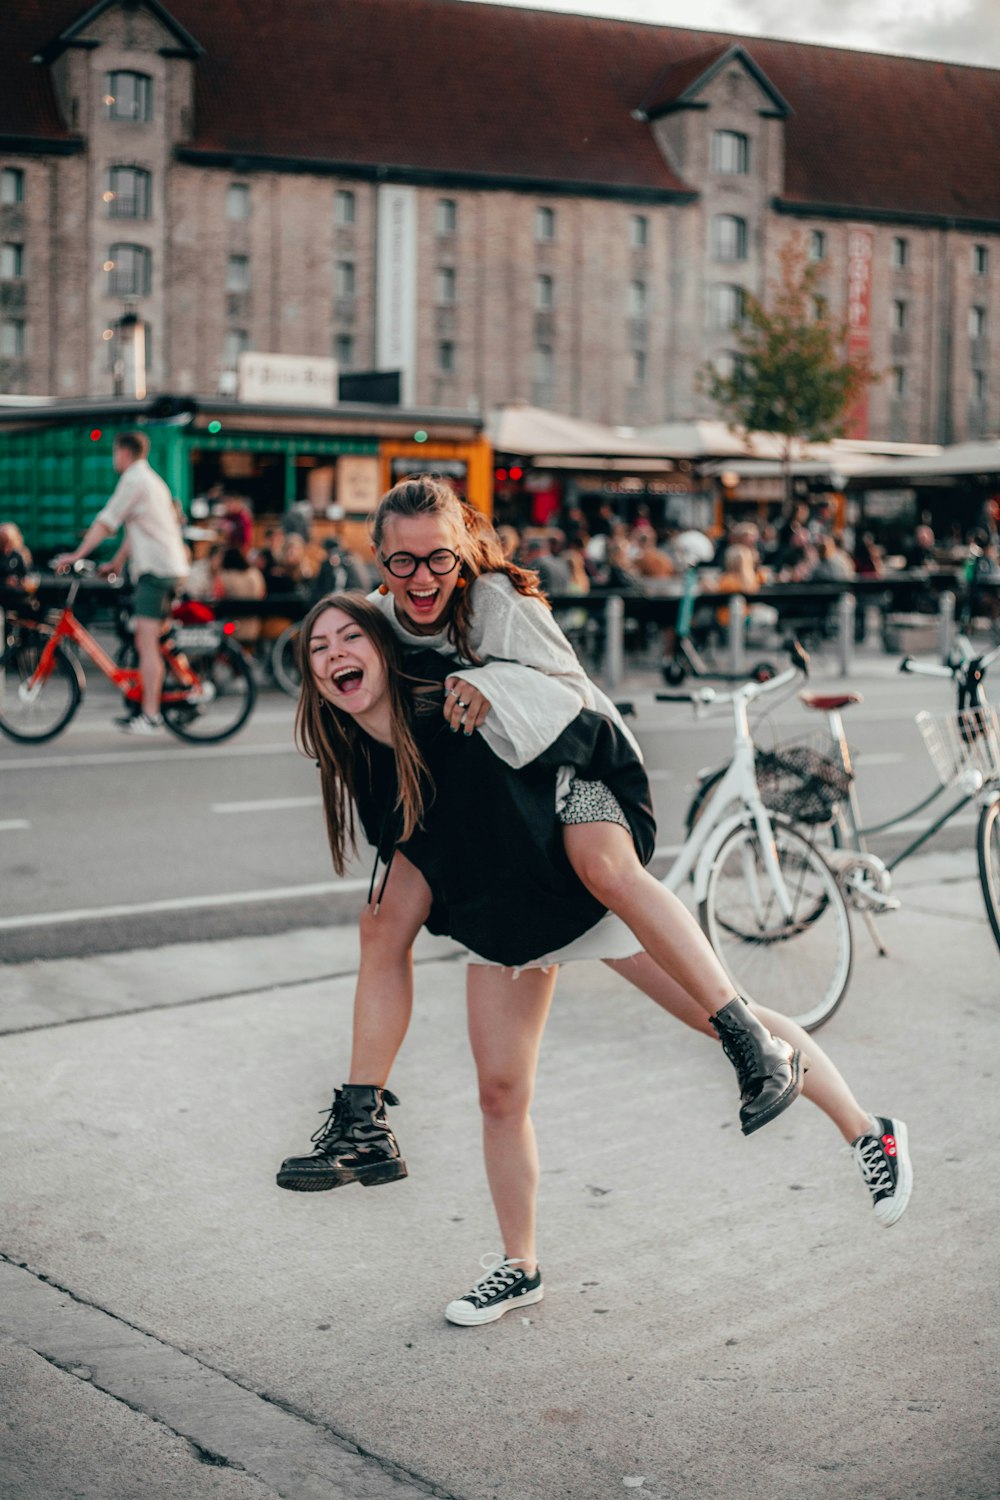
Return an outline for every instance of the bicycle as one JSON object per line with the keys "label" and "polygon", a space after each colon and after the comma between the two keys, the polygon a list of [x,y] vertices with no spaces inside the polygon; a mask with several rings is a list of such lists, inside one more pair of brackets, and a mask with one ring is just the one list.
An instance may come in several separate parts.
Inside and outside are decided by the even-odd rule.
{"label": "bicycle", "polygon": [[662,660],[661,671],[664,679],[669,686],[679,686],[688,676],[729,681],[742,681],[749,676],[760,682],[776,675],[776,669],[770,661],[761,660],[746,674],[734,674],[714,669],[697,650],[692,639],[692,624],[699,588],[698,569],[690,565],[684,572],[683,585],[673,637],[673,653]]}
{"label": "bicycle", "polygon": [[[94,566],[78,561],[64,606],[53,623],[32,618],[24,608],[8,609],[3,619],[0,667],[0,730],[15,741],[40,743],[52,739],[68,726],[82,702],[87,683],[82,665],[70,644],[83,652],[122,693],[127,709],[137,713],[141,705],[141,676],[135,662],[116,663],[74,613],[74,605],[84,577],[93,576]],[[239,648],[227,641],[227,625],[217,621],[190,627],[170,623],[160,643],[166,670],[160,707],[165,726],[187,742],[219,742],[236,733],[251,715],[257,690],[250,667]]]}
{"label": "bicycle", "polygon": [[[832,847],[824,854],[837,876],[850,906],[861,913],[880,957],[889,953],[874,918],[899,908],[901,902],[891,894],[893,871],[976,800],[980,807],[975,836],[978,875],[992,934],[1000,947],[1000,721],[997,709],[983,698],[983,681],[990,666],[1000,659],[1000,647],[976,657],[964,638],[947,664],[921,662],[906,656],[899,665],[903,673],[951,679],[956,687],[956,709],[948,713],[918,712],[916,721],[940,783],[915,804],[878,823],[865,825],[862,819],[853,762],[843,722],[843,710],[862,699],[858,693],[800,695],[806,707],[826,715],[828,739],[824,755],[804,746],[794,746],[769,756],[775,770],[769,783],[765,764],[762,794],[769,806],[781,805],[782,780],[806,766],[825,777],[833,788],[826,822]],[[867,840],[889,832],[928,810],[947,790],[957,794],[957,799],[892,858],[886,861],[870,851]],[[721,768],[704,775],[688,812],[688,828],[698,821],[701,803],[725,773]]]}
{"label": "bicycle", "polygon": [[657,696],[657,701],[687,701],[699,709],[729,705],[734,717],[733,757],[712,786],[664,883],[675,893],[691,878],[700,922],[739,994],[787,1014],[807,1030],[814,1030],[834,1013],[847,991],[853,964],[853,934],[844,890],[820,850],[787,818],[770,811],[757,785],[756,752],[749,721],[749,707],[763,696],[782,691],[808,673],[808,658],[794,643],[791,667],[764,682],[749,681],[725,694],[708,687]]}

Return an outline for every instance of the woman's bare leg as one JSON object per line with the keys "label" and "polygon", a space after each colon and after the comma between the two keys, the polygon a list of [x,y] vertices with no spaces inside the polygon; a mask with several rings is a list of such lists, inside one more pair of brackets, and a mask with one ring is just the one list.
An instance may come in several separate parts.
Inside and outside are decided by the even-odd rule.
{"label": "woman's bare leg", "polygon": [[[755,1004],[751,1008],[772,1033],[804,1052],[808,1050],[810,1066],[804,1077],[802,1094],[827,1115],[849,1144],[871,1129],[872,1116],[861,1107],[841,1074],[813,1037],[787,1017]],[[704,1011],[678,983],[667,974],[646,953],[622,960],[606,960],[607,965],[656,1002],[665,1011],[685,1024],[718,1042],[718,1037],[708,1021]]]}
{"label": "woman's bare leg", "polygon": [[349,1083],[384,1087],[406,1034],[412,1014],[413,992],[412,946],[431,908],[431,893],[423,876],[403,854],[396,852],[377,913],[370,904],[362,914],[359,925],[361,955],[354,1004],[352,1048]]}
{"label": "woman's bare leg", "polygon": [[537,1148],[530,1112],[539,1050],[557,976],[557,968],[524,970],[515,978],[512,970],[472,964],[468,970],[468,1020],[470,1040],[477,1070],[482,1118],[485,1167],[506,1257],[521,1262],[525,1273],[532,1276],[537,1266],[536,1235],[536,1204],[539,1175]]}
{"label": "woman's bare leg", "polygon": [[668,975],[673,977],[707,1016],[711,1016],[735,997],[733,985],[697,921],[678,898],[645,870],[639,860],[629,831],[612,822],[569,825],[564,828],[564,847],[575,873],[588,890],[627,925],[649,957]]}

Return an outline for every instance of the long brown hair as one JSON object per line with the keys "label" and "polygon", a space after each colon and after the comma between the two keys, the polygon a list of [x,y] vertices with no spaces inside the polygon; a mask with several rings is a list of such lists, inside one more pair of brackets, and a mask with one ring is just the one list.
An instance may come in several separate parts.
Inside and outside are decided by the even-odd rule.
{"label": "long brown hair", "polygon": [[417,690],[426,694],[427,685],[407,676],[401,667],[402,650],[385,615],[360,593],[334,593],[319,600],[304,618],[297,641],[302,684],[295,722],[295,744],[300,751],[318,763],[328,839],[336,874],[344,874],[349,860],[357,851],[355,808],[355,770],[359,757],[369,757],[371,741],[351,715],[340,711],[320,696],[313,671],[309,647],[312,630],[319,616],[332,607],[352,618],[374,644],[384,664],[389,695],[393,750],[396,764],[398,794],[395,808],[402,813],[400,839],[407,840],[421,823],[429,777],[411,728],[412,700],[407,686],[417,683]]}
{"label": "long brown hair", "polygon": [[548,603],[541,590],[538,574],[507,561],[492,524],[471,505],[461,500],[449,484],[429,475],[417,475],[403,479],[383,496],[371,518],[371,534],[376,553],[380,555],[386,522],[393,517],[438,515],[450,522],[455,533],[456,549],[461,559],[461,578],[466,586],[456,588],[451,597],[448,638],[466,662],[479,661],[469,644],[472,611],[471,584],[483,573],[501,573],[508,577],[515,589],[524,596],[539,599],[548,607]]}

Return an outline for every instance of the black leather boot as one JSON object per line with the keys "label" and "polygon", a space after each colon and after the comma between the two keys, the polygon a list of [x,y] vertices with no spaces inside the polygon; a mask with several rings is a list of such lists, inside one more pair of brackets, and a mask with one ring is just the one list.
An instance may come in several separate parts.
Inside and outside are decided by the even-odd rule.
{"label": "black leather boot", "polygon": [[709,1019],[720,1037],[723,1049],[736,1070],[741,1091],[740,1123],[743,1134],[748,1135],[773,1119],[791,1104],[801,1091],[803,1072],[806,1066],[799,1051],[770,1033],[761,1023],[742,999],[738,996]]}
{"label": "black leather boot", "polygon": [[390,1091],[372,1086],[346,1084],[335,1092],[333,1103],[324,1123],[312,1138],[315,1148],[310,1156],[286,1158],[277,1175],[278,1186],[295,1191],[324,1191],[354,1182],[367,1186],[390,1182],[407,1176],[406,1164],[401,1158],[396,1140],[388,1125],[385,1105],[397,1105],[399,1101]]}

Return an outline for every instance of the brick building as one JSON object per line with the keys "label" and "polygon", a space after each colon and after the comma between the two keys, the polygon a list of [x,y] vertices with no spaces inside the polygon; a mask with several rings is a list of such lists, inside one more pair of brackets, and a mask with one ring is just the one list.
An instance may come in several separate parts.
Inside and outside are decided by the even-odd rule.
{"label": "brick building", "polygon": [[799,232],[822,269],[825,296],[885,376],[869,394],[864,436],[946,442],[1000,430],[1000,71],[784,42],[446,0],[286,0],[279,8],[249,1],[142,0],[12,0],[5,16],[0,125],[0,391],[64,397],[112,390],[108,334],[128,304],[150,328],[150,390],[231,392],[240,351],[335,356],[345,369],[400,368],[405,402],[482,409],[517,397],[585,418],[635,425],[710,414],[695,377],[704,362],[730,359],[744,290],[762,295],[786,237]]}

